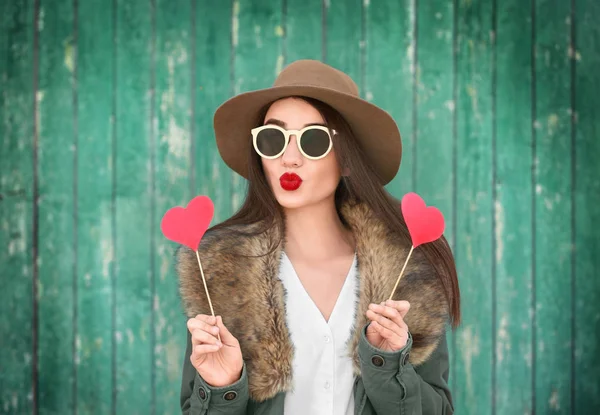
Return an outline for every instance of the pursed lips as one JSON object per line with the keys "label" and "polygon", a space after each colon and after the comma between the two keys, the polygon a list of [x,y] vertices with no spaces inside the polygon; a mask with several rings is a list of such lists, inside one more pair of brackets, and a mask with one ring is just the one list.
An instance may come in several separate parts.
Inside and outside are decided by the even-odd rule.
{"label": "pursed lips", "polygon": [[295,173],[285,172],[280,178],[280,183],[281,187],[285,190],[296,190],[301,185],[302,181],[301,177]]}

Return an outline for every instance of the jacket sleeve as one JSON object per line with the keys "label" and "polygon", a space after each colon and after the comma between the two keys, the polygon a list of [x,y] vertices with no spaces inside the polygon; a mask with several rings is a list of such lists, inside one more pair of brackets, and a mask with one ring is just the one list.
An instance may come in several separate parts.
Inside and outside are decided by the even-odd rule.
{"label": "jacket sleeve", "polygon": [[363,329],[359,345],[359,353],[363,383],[367,397],[377,414],[384,415],[396,414],[409,415],[451,415],[454,411],[451,393],[448,385],[449,365],[446,333],[442,337],[437,348],[426,362],[416,368],[408,361],[409,356],[412,345],[412,336],[410,336],[407,345],[399,351],[389,352],[381,350],[371,345],[366,338],[366,325]]}
{"label": "jacket sleeve", "polygon": [[206,383],[198,373],[190,361],[191,351],[191,338],[188,331],[187,342],[187,346],[183,366],[182,381],[180,397],[180,404],[183,415],[219,415],[223,414],[232,415],[245,415],[248,404],[249,396],[248,383],[246,365],[243,366],[241,378],[236,382],[228,386],[217,388],[211,386]]}

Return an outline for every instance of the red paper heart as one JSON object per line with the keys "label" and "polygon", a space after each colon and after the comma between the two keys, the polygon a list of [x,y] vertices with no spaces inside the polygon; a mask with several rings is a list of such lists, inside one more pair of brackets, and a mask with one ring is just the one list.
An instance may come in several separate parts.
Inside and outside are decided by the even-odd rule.
{"label": "red paper heart", "polygon": [[191,200],[185,208],[178,206],[172,208],[167,211],[163,217],[161,223],[161,229],[165,237],[173,241],[187,246],[196,251],[204,234],[208,228],[214,214],[214,205],[211,199],[206,196],[197,196]]}
{"label": "red paper heart", "polygon": [[436,207],[427,207],[425,203],[421,197],[415,193],[408,193],[403,197],[401,205],[402,212],[410,234],[412,239],[413,247],[416,247],[424,243],[435,241],[441,237],[445,228],[445,222],[442,214]]}

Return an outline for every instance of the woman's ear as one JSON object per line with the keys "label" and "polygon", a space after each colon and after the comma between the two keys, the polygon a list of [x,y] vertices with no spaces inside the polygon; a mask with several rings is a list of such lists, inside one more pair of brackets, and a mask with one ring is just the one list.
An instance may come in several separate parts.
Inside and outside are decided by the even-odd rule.
{"label": "woman's ear", "polygon": [[348,167],[344,167],[342,172],[342,176],[345,177],[349,176],[350,174],[350,169]]}

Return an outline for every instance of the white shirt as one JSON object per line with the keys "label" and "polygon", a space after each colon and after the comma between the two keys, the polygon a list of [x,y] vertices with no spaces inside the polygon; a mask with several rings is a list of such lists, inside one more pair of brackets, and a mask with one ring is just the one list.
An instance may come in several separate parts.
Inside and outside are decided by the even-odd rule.
{"label": "white shirt", "polygon": [[347,345],[353,325],[358,294],[356,289],[357,285],[357,263],[356,254],[328,322],[306,291],[285,252],[283,252],[279,276],[286,290],[286,320],[295,350],[293,362],[293,390],[285,394],[284,415],[354,415],[354,394],[353,390],[354,380],[352,361],[347,351]]}

